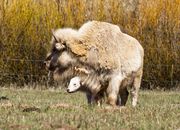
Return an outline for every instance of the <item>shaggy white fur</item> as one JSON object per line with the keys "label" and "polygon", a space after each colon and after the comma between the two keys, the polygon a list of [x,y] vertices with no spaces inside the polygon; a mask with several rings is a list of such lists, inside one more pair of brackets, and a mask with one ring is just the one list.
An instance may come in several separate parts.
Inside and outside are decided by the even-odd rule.
{"label": "shaggy white fur", "polygon": [[[116,105],[117,98],[120,90],[121,90],[122,85],[121,85],[126,78],[131,77],[133,78],[132,88],[130,92],[132,96],[132,106],[136,106],[137,102],[138,92],[140,87],[143,70],[144,51],[142,47],[138,41],[134,38],[128,35],[121,32],[120,28],[116,25],[104,22],[94,21],[89,21],[83,25],[79,30],[75,30],[68,28],[63,29],[59,29],[54,32],[55,37],[57,38],[59,42],[63,44],[65,42],[66,44],[71,50],[74,53],[84,62],[87,62],[88,53],[91,47],[95,47],[98,51],[98,63],[101,68],[112,69],[113,73],[107,89],[109,103],[112,105]],[[62,58],[58,61],[64,64],[64,60],[66,64],[72,61],[71,58],[67,58],[68,62]],[[63,57],[69,57],[68,55]],[[54,43],[52,39],[53,45]]]}

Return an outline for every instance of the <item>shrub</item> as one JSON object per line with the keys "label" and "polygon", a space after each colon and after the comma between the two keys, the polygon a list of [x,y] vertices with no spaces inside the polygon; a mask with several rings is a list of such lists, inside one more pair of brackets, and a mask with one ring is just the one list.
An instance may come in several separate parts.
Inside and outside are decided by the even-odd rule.
{"label": "shrub", "polygon": [[161,87],[177,86],[180,75],[180,29],[179,31],[180,25],[179,19],[180,9],[179,11],[180,0],[143,0],[145,1],[137,0],[132,1],[96,0],[89,1],[85,0],[69,0],[65,1],[61,0],[5,0],[0,1],[0,48],[1,52],[0,59],[0,70],[1,74],[0,79],[1,83],[7,83],[18,82],[22,84],[32,82],[40,81],[47,73],[43,66],[42,61],[46,56],[47,51],[49,48],[49,42],[51,38],[51,29],[54,29],[62,27],[69,27],[78,28],[85,22],[89,20],[97,20],[110,22],[119,25],[121,29],[139,40],[145,50],[144,72],[143,83],[144,88],[152,88],[158,85]]}

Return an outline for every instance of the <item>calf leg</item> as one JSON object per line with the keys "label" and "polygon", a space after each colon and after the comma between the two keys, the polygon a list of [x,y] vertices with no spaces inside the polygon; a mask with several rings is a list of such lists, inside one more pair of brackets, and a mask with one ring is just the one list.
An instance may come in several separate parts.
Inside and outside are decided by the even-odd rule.
{"label": "calf leg", "polygon": [[86,92],[86,96],[88,104],[92,104],[92,94],[90,92]]}
{"label": "calf leg", "polygon": [[86,96],[88,104],[91,105],[97,103],[98,105],[99,106],[100,106],[100,102],[98,101],[102,98],[97,96],[99,95],[92,94],[91,92],[86,92]]}
{"label": "calf leg", "polygon": [[105,92],[103,91],[99,91],[101,92],[97,93],[96,97],[95,95],[95,100],[98,105],[98,106],[102,106],[101,105],[103,101],[103,98],[105,98]]}

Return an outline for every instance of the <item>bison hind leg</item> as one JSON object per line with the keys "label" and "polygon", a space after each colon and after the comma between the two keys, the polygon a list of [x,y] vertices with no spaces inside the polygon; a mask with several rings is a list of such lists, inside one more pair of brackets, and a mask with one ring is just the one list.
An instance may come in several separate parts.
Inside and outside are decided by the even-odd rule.
{"label": "bison hind leg", "polygon": [[120,102],[118,105],[123,106],[125,106],[127,102],[129,94],[128,90],[127,89],[127,88],[122,89],[124,90],[120,90],[120,93],[119,91],[121,101]]}
{"label": "bison hind leg", "polygon": [[136,77],[134,79],[131,91],[130,91],[132,99],[132,105],[134,108],[137,104],[138,94],[141,83],[142,75],[142,71],[140,71]]}

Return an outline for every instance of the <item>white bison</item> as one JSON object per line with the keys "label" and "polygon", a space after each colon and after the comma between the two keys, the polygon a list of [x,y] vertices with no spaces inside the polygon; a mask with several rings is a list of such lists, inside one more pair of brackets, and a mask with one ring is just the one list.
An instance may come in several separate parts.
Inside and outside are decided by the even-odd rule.
{"label": "white bison", "polygon": [[[134,38],[126,34],[122,33],[119,27],[110,23],[94,21],[86,22],[79,30],[74,30],[69,28],[59,29],[53,32],[52,43],[52,49],[49,55],[45,61],[47,67],[50,71],[54,71],[54,75],[59,69],[58,73],[63,75],[63,71],[67,69],[71,65],[75,65],[81,63],[88,64],[95,67],[95,69],[107,69],[112,71],[107,89],[108,103],[114,106],[117,105],[117,101],[120,94],[121,102],[126,102],[128,96],[127,85],[132,85],[130,92],[132,96],[132,105],[136,106],[137,102],[138,94],[141,82],[143,70],[143,65],[144,51],[142,47],[138,41]],[[96,58],[95,62],[90,56],[94,54],[91,51],[92,48],[96,48],[97,52]],[[128,84],[130,78],[133,83]]]}

